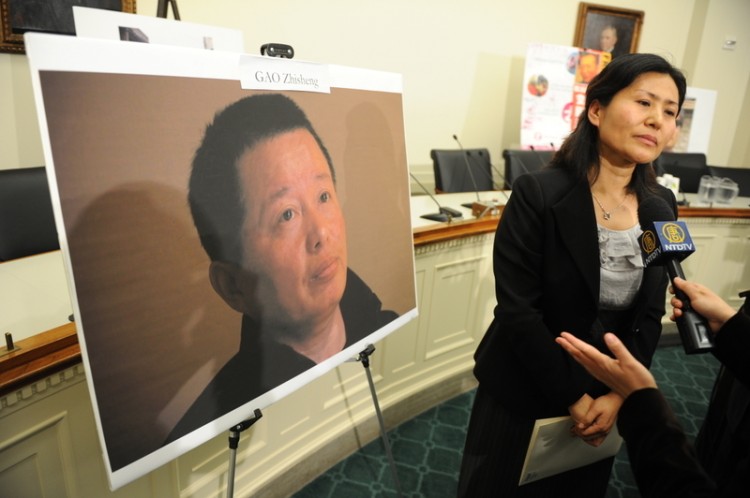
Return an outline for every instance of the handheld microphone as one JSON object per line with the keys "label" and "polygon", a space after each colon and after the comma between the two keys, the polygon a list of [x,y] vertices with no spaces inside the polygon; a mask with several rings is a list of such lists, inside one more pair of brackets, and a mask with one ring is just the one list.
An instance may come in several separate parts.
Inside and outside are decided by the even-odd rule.
{"label": "handheld microphone", "polygon": [[[671,283],[676,277],[685,278],[680,262],[696,250],[694,245],[684,222],[675,220],[673,213],[664,199],[654,196],[644,198],[638,207],[638,216],[643,232],[639,239],[642,251],[644,266],[665,266]],[[682,315],[676,319],[679,334],[686,354],[703,353],[709,351],[714,347],[707,321],[691,307],[689,299],[683,292],[675,287],[675,295],[683,302]]]}
{"label": "handheld microphone", "polygon": [[450,222],[454,218],[462,218],[462,214],[460,211],[450,208],[441,206],[441,205],[437,200],[421,182],[410,172],[408,173],[411,177],[420,187],[435,203],[439,209],[439,213],[421,215],[420,217],[429,220],[443,222]]}

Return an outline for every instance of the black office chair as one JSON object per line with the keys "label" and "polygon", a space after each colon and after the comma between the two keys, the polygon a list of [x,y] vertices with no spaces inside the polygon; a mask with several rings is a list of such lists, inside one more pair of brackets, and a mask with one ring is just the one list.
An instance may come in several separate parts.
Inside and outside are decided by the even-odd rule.
{"label": "black office chair", "polygon": [[475,149],[451,150],[441,150],[435,149],[431,150],[430,155],[433,161],[433,167],[435,180],[436,192],[466,192],[487,191],[495,189],[492,174],[492,169],[489,151],[485,147]]}
{"label": "black office chair", "polygon": [[667,173],[672,175],[680,179],[680,190],[689,193],[697,193],[699,188],[700,180],[702,176],[711,174],[706,162],[706,156],[702,153],[691,153],[663,152],[656,160],[654,164],[657,175]]}
{"label": "black office chair", "polygon": [[0,261],[6,261],[60,249],[54,218],[45,167],[38,167],[0,170]]}
{"label": "black office chair", "polygon": [[519,176],[530,172],[539,170],[548,165],[552,158],[555,151],[549,150],[542,150],[538,151],[534,150],[508,149],[503,150],[503,156],[505,163],[505,175],[506,189],[511,189],[514,182]]}
{"label": "black office chair", "polygon": [[750,197],[750,168],[725,167],[719,166],[708,166],[711,175],[722,178],[726,177],[731,179],[737,183],[739,187],[739,196],[744,197]]}

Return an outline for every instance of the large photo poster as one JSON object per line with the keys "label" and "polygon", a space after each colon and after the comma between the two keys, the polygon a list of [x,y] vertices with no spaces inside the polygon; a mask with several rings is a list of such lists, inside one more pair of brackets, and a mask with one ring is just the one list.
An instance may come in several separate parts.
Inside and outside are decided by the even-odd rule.
{"label": "large photo poster", "polygon": [[[414,266],[400,76],[366,70],[321,66],[330,79],[330,91],[243,88],[240,79],[271,75],[264,58],[229,53],[32,34],[27,43],[58,231],[69,276],[74,315],[110,483],[115,489],[219,434],[347,360],[416,316]],[[273,71],[295,73],[294,61]]]}

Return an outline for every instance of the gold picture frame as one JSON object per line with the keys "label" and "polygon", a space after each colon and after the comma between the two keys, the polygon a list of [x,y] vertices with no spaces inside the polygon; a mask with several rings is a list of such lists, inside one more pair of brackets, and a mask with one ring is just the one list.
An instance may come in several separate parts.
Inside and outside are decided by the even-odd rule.
{"label": "gold picture frame", "polygon": [[[0,0],[0,52],[20,54],[24,54],[25,50],[23,34],[28,31],[75,35],[72,7],[81,3],[71,0],[48,0],[44,2],[29,2],[25,0]],[[87,7],[106,9],[132,13],[136,13],[136,0],[96,0],[85,2]]]}
{"label": "gold picture frame", "polygon": [[[603,50],[611,53],[613,58],[619,55],[637,52],[640,34],[644,19],[644,11],[627,9],[581,2],[579,6],[578,16],[575,34],[573,42],[574,46],[588,49]],[[607,47],[606,44],[612,41],[613,35],[615,42],[614,47]]]}

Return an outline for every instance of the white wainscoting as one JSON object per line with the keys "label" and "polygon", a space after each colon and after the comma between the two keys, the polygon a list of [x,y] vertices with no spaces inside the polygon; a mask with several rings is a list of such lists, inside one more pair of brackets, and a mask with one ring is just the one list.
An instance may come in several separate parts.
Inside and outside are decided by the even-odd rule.
{"label": "white wainscoting", "polygon": [[[0,397],[0,490],[13,490],[12,496],[97,497],[217,497],[225,493],[229,458],[227,437],[219,436],[160,468],[112,493],[108,487],[83,368],[80,364],[27,387]],[[370,366],[386,425],[391,428],[433,406],[473,387],[473,352],[490,320],[494,303],[491,258],[492,233],[423,246],[416,249],[419,317],[376,345]],[[380,436],[365,370],[360,362],[346,363],[266,409],[261,420],[242,434],[236,459],[235,496],[287,496],[359,448]]]}

